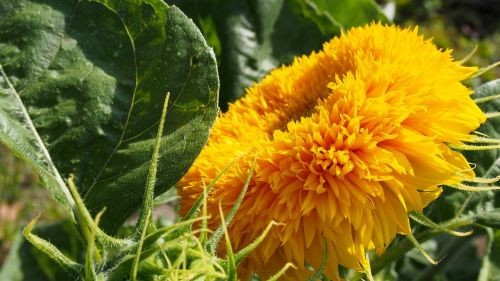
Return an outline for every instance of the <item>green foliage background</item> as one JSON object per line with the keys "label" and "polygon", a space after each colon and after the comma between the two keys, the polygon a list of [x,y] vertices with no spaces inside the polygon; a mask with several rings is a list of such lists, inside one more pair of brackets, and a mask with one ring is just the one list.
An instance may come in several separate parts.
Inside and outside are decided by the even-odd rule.
{"label": "green foliage background", "polygon": [[221,85],[220,98],[222,111],[227,108],[227,103],[235,100],[244,94],[244,89],[262,78],[271,70],[279,65],[291,63],[294,57],[307,54],[314,50],[319,50],[324,42],[336,35],[340,35],[341,30],[375,21],[387,22],[387,19],[375,2],[371,0],[344,1],[306,0],[267,0],[245,1],[203,0],[167,0],[167,3],[176,5],[194,20],[207,39],[209,45],[214,46],[218,60]]}
{"label": "green foliage background", "polygon": [[[151,160],[151,154],[166,93],[171,93],[158,163],[158,176],[154,190],[157,196],[171,188],[189,167],[205,143],[219,106],[224,111],[228,103],[242,96],[246,87],[259,80],[275,67],[290,63],[294,57],[320,49],[322,43],[350,27],[376,21],[391,22],[373,0],[261,0],[249,1],[213,0],[166,0],[167,5],[159,0],[122,1],[114,0],[5,0],[0,3],[0,141],[38,174],[41,183],[56,201],[46,201],[44,208],[62,218],[63,209],[70,220],[40,224],[35,232],[55,244],[66,255],[79,262],[85,262],[84,236],[73,222],[74,199],[69,193],[66,179],[73,173],[81,196],[93,216],[106,207],[99,225],[109,234],[119,233],[123,237],[133,229],[123,225],[141,206]],[[430,265],[406,238],[398,237],[384,255],[372,262],[376,280],[500,280],[500,194],[491,191],[475,193],[446,189],[445,194],[427,208],[425,215],[443,227],[436,229],[414,224],[414,234],[428,253],[442,261],[436,266]],[[435,42],[440,46],[457,48],[456,56],[459,60],[478,43],[478,55],[472,57],[472,62],[484,66],[499,59],[495,45],[498,41],[498,20],[456,17],[445,12],[454,5],[452,0],[435,1],[427,0],[417,8],[411,1],[380,1],[384,5],[394,3],[398,6],[395,22],[409,25],[419,23],[427,37],[435,36]],[[0,280],[71,280],[79,277],[62,269],[41,252],[32,247],[15,228],[2,226],[0,239],[11,244],[10,256],[0,258],[6,261],[0,273]],[[3,165],[0,169],[0,203],[19,199],[28,193],[15,194],[22,177],[32,178],[24,165],[15,172]],[[500,176],[500,149],[468,153],[469,160],[477,165],[477,176],[492,177]],[[476,88],[475,99],[500,94],[500,80],[483,83],[496,78],[499,73],[494,70],[467,83]],[[500,139],[500,119],[488,120],[479,130],[493,138]],[[443,228],[475,229],[473,235],[463,238],[443,234]],[[485,112],[500,112],[500,100],[480,104]],[[9,153],[2,147],[0,160],[11,164]],[[345,277],[355,280],[363,276],[346,270]],[[46,220],[54,218],[45,212]],[[463,36],[464,25],[469,27]]]}

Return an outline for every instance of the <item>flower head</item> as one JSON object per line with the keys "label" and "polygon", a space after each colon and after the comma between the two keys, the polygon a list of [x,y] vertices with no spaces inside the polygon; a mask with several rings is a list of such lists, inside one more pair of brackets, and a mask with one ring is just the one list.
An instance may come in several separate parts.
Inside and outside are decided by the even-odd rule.
{"label": "flower head", "polygon": [[300,279],[311,275],[304,265],[320,266],[322,247],[328,247],[328,258],[324,274],[333,279],[339,279],[338,265],[362,271],[370,266],[365,254],[372,249],[381,254],[397,234],[409,234],[411,230],[407,212],[420,211],[441,193],[441,185],[458,183],[474,176],[465,157],[447,146],[470,139],[469,133],[485,121],[485,115],[470,98],[471,91],[459,82],[472,74],[477,69],[462,66],[451,57],[451,51],[441,51],[431,42],[418,35],[417,30],[372,24],[348,32],[326,43],[321,51],[295,59],[292,65],[276,69],[259,83],[248,89],[244,97],[230,106],[228,111],[217,120],[208,144],[180,183],[181,213],[186,213],[204,188],[202,182],[210,182],[227,164],[242,153],[247,153],[219,179],[209,195],[208,210],[212,217],[211,226],[215,228],[219,224],[218,207],[219,202],[227,213],[242,189],[252,161],[257,152],[257,164],[248,190],[237,214],[228,228],[234,248],[238,249],[253,241],[273,219],[280,223],[250,257],[245,267],[265,277],[277,271],[289,260],[300,268],[288,272],[287,279]]}

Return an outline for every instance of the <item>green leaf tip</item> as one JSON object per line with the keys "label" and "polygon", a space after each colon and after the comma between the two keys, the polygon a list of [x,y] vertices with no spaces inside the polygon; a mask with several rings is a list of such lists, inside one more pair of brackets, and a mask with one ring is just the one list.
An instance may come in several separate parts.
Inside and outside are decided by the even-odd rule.
{"label": "green leaf tip", "polygon": [[490,178],[477,177],[470,179],[466,179],[468,178],[461,179],[465,182],[481,183],[486,184],[492,184],[496,183],[500,181],[500,176],[496,176],[498,177]]}
{"label": "green leaf tip", "polygon": [[500,117],[500,112],[486,112],[485,115],[487,119],[490,119]]}
{"label": "green leaf tip", "polygon": [[500,61],[498,61],[492,64],[487,66],[480,69],[469,78],[470,79],[472,79],[478,77],[491,70],[495,68],[500,65]]}
{"label": "green leaf tip", "polygon": [[232,248],[231,243],[227,229],[227,226],[224,218],[224,214],[222,208],[222,207],[220,200],[218,205],[221,221],[221,225],[223,228],[226,245],[227,259],[227,280],[236,281],[237,279],[237,274],[236,272],[237,268],[237,264],[238,264],[235,258]]}
{"label": "green leaf tip", "polygon": [[64,268],[80,274],[83,268],[82,265],[74,261],[62,253],[56,246],[32,233],[32,231],[41,215],[41,213],[29,222],[23,230],[23,234],[26,239],[35,247]]}
{"label": "green leaf tip", "polygon": [[[197,199],[188,212],[183,218],[182,220],[186,220],[194,218],[197,214],[203,202],[203,194],[200,194]],[[209,193],[211,189],[216,183],[221,176],[234,164],[242,157],[245,155],[241,154],[225,166],[209,184],[206,188],[207,190],[207,194]]]}
{"label": "green leaf tip", "polygon": [[489,144],[500,144],[500,139],[496,139],[485,137],[475,137],[465,141],[471,143]]}
{"label": "green leaf tip", "polygon": [[434,265],[438,264],[438,261],[437,261],[433,258],[425,251],[421,245],[411,233],[405,236],[408,238],[408,239],[417,249],[430,263]]}
{"label": "green leaf tip", "polygon": [[291,268],[296,269],[298,268],[293,264],[294,263],[288,262],[275,274],[268,279],[268,281],[278,281],[279,279],[280,278],[285,275],[286,271]]}
{"label": "green leaf tip", "polygon": [[451,187],[455,189],[466,191],[477,192],[495,190],[500,190],[500,186],[472,186],[459,183],[461,184],[448,185]]}
{"label": "green leaf tip", "polygon": [[420,224],[430,228],[438,231],[445,232],[454,236],[461,237],[470,236],[473,232],[473,230],[465,231],[467,232],[462,232],[454,230],[442,225],[437,224],[427,217],[422,213],[417,211],[412,211],[414,212],[409,213],[411,219]]}
{"label": "green leaf tip", "polygon": [[492,145],[475,145],[461,144],[459,145],[449,144],[449,147],[454,149],[468,151],[474,151],[493,150],[498,149],[500,148],[500,144]]}
{"label": "green leaf tip", "polygon": [[[253,175],[257,160],[257,151],[250,168],[244,185],[233,206],[229,212],[226,218],[227,226],[231,223],[241,204],[247,191],[249,185]],[[207,243],[208,249],[208,253],[215,254],[218,245],[224,231],[222,224],[215,231]]]}
{"label": "green leaf tip", "polygon": [[271,230],[273,226],[282,225],[284,225],[275,221],[271,221],[267,226],[261,235],[251,243],[237,253],[235,254],[236,262],[237,265],[246,257],[260,245],[264,240]]}
{"label": "green leaf tip", "polygon": [[477,52],[478,48],[478,44],[475,44],[473,48],[463,59],[459,61],[459,64],[462,65],[470,60],[475,53]]}

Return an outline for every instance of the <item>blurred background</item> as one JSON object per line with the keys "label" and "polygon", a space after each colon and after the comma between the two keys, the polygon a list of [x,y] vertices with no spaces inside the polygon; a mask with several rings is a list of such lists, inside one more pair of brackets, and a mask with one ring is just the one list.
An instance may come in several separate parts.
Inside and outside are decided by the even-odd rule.
{"label": "blurred background", "polygon": [[[387,0],[378,0],[377,3],[389,21],[402,26],[411,26],[418,25],[421,34],[428,38],[433,37],[433,41],[441,48],[453,48],[455,59],[459,60],[465,57],[477,47],[468,64],[484,67],[499,60],[500,32],[500,0],[422,0],[418,1],[406,0],[391,1]],[[51,222],[64,218],[64,214],[40,185],[35,174],[12,154],[0,145],[0,267],[4,261],[7,254],[20,227],[41,212],[40,222]],[[225,110],[228,103],[242,95],[244,88],[260,78],[278,64],[290,62],[293,56],[299,53],[305,54],[314,49],[319,49],[321,45],[312,41],[302,45],[294,52],[283,51],[281,56],[274,60],[265,59],[254,61],[256,71],[247,77],[237,78],[227,76],[231,69],[225,69],[224,35],[219,29],[210,27],[215,23],[205,20],[206,7],[196,1],[166,1],[177,5],[199,25],[208,41],[214,47],[221,69],[221,109]],[[452,280],[450,276],[461,276],[462,280],[475,280],[479,269],[481,256],[484,251],[484,242],[479,238],[467,244],[456,256],[466,255],[470,259],[459,259],[455,262],[467,264],[465,272],[447,272],[442,268],[435,268],[431,270],[442,270],[448,279],[432,279],[436,280]],[[408,272],[408,276],[400,275],[400,280],[412,280],[411,271],[427,269],[427,263],[417,253],[396,265],[403,271]],[[472,88],[482,82],[498,78],[500,73],[498,67],[469,82]],[[282,37],[275,40],[293,40],[287,35],[294,31],[292,25],[288,30],[278,29]],[[318,29],[309,32],[317,32],[326,41],[335,31]],[[442,251],[437,244],[425,245],[432,251]],[[237,84],[229,84],[230,79],[237,80]],[[160,212],[159,219],[164,219],[161,214],[166,212]],[[212,1],[220,5],[221,1]],[[353,10],[352,17],[357,16]],[[173,216],[170,211],[168,219]],[[340,3],[337,7],[344,7]],[[357,23],[363,23],[362,19]]]}
{"label": "blurred background", "polygon": [[[378,1],[385,9],[394,11],[393,19],[395,23],[404,26],[418,25],[422,34],[429,38],[433,38],[434,43],[440,47],[454,49],[454,57],[458,60],[464,57],[477,46],[477,50],[471,58],[469,64],[483,67],[499,61],[500,31],[500,0],[494,0],[398,0],[396,1]],[[488,81],[499,77],[500,70],[497,68],[481,77],[483,81]]]}

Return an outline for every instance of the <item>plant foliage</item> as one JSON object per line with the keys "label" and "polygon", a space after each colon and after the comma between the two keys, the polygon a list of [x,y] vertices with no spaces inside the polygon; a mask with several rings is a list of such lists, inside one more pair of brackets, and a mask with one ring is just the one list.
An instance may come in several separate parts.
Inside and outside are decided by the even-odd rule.
{"label": "plant foliage", "polygon": [[106,206],[106,211],[101,220],[101,225],[106,231],[113,232],[140,206],[157,126],[166,92],[171,94],[166,126],[162,138],[163,149],[158,164],[159,175],[154,190],[158,195],[172,187],[188,168],[206,141],[209,129],[217,113],[218,79],[214,55],[195,26],[176,7],[169,7],[160,1],[3,1],[0,5],[0,23],[1,107],[0,140],[33,166],[55,198],[70,212],[73,204],[63,180],[74,173],[79,191],[93,215]]}
{"label": "plant foliage", "polygon": [[[69,221],[34,227],[35,220],[25,228],[24,237],[19,233],[0,274],[0,280],[163,280],[237,280],[237,266],[265,237],[274,221],[257,240],[239,252],[233,253],[226,229],[245,194],[244,189],[230,213],[213,234],[208,233],[203,205],[206,198],[199,198],[190,215],[173,225],[159,225],[152,222],[153,198],[173,187],[191,165],[206,141],[219,109],[219,76],[221,77],[220,102],[223,110],[232,101],[244,94],[244,89],[281,64],[290,63],[294,57],[319,49],[322,43],[343,30],[373,21],[388,21],[374,0],[259,0],[251,1],[205,0],[1,0],[0,5],[0,142],[32,167],[55,200],[67,213]],[[500,274],[500,193],[491,191],[473,193],[445,188],[445,194],[428,207],[424,214],[411,214],[415,222],[412,240],[397,238],[383,255],[373,258],[371,267],[376,280],[469,280],[478,276],[480,281],[495,281]],[[475,172],[479,178],[500,177],[500,149],[467,153],[468,160],[477,165]],[[500,112],[500,80],[494,80],[476,88],[474,97],[484,112]],[[498,116],[489,119],[479,130],[478,135],[493,144],[500,139],[500,120]],[[469,242],[486,238],[486,254],[478,256]],[[136,227],[124,226],[124,222],[140,208],[142,213]],[[359,280],[365,276],[347,269],[342,271],[349,280]],[[429,264],[417,250],[440,261],[437,266]],[[227,257],[216,257],[217,249],[221,244],[226,245]],[[276,280],[294,265],[288,264],[271,279]],[[120,238],[113,235],[119,231],[131,234]],[[313,276],[320,276],[323,268],[317,268]]]}

